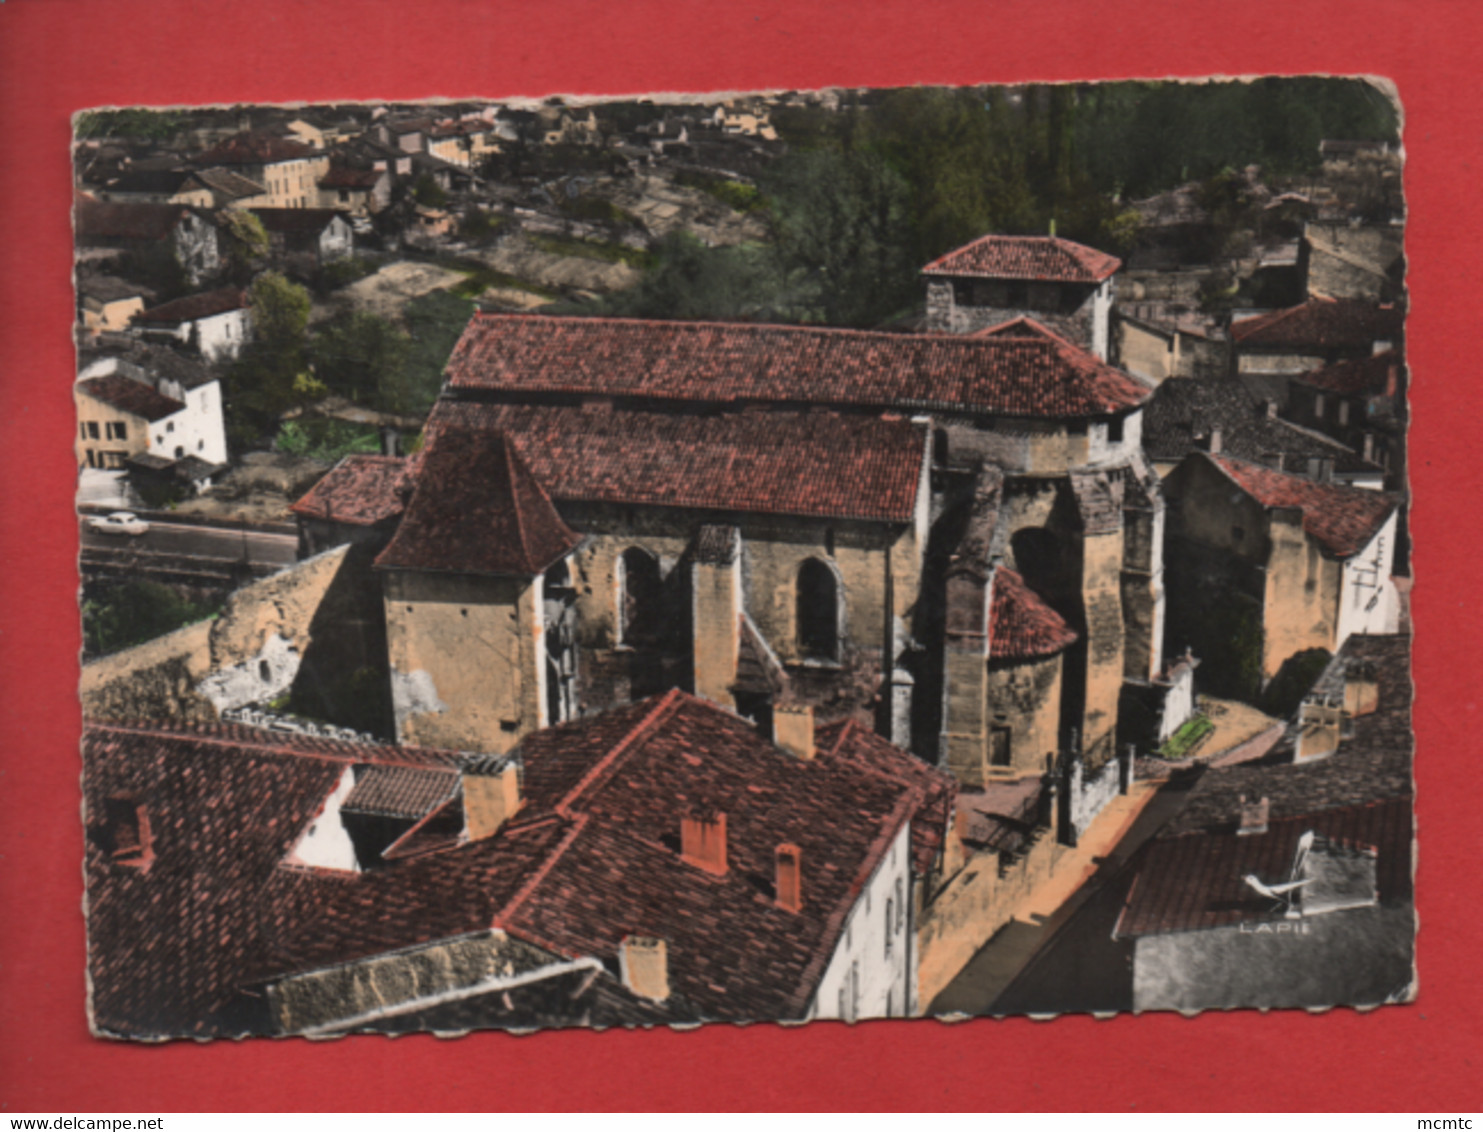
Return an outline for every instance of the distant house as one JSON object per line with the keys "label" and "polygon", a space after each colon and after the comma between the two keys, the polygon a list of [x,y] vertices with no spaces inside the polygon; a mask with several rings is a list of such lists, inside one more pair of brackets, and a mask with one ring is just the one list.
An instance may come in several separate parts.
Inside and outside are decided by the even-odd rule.
{"label": "distant house", "polygon": [[464,168],[473,168],[486,157],[499,151],[500,147],[491,125],[482,119],[476,118],[441,123],[430,128],[426,134],[426,152],[432,156]]}
{"label": "distant house", "polygon": [[1405,268],[1402,225],[1357,225],[1329,222],[1305,224],[1303,231],[1303,250],[1305,258],[1307,292],[1312,297],[1362,300],[1376,302],[1393,302],[1403,296]]}
{"label": "distant house", "polygon": [[311,255],[319,265],[353,255],[354,231],[344,214],[337,210],[314,208],[272,208],[252,210],[267,232],[275,252],[280,255]]}
{"label": "distant house", "polygon": [[228,138],[199,155],[195,163],[202,168],[223,167],[267,189],[269,206],[275,208],[312,208],[319,202],[318,182],[329,169],[329,156],[327,152],[266,131],[247,131]]}
{"label": "distant house", "polygon": [[160,346],[141,346],[138,350],[101,356],[83,367],[74,390],[79,422],[77,457],[80,467],[120,469],[139,454],[166,461],[193,459],[210,468],[226,464],[227,452],[219,381],[211,371]]}
{"label": "distant house", "polygon": [[1405,467],[1406,369],[1401,352],[1390,348],[1369,357],[1339,362],[1292,378],[1287,413],[1295,422],[1325,434],[1390,473],[1399,474]]}
{"label": "distant house", "polygon": [[1231,331],[1236,373],[1262,396],[1274,396],[1285,407],[1291,377],[1341,361],[1363,358],[1402,344],[1405,312],[1400,306],[1358,300],[1314,298],[1294,307],[1232,321]]}
{"label": "distant house", "polygon": [[367,169],[333,164],[318,183],[321,205],[359,218],[381,211],[391,202],[392,175],[385,170]]}
{"label": "distant house", "polygon": [[1162,303],[1118,304],[1112,332],[1114,362],[1130,373],[1150,381],[1161,382],[1170,378],[1202,378],[1226,376],[1229,370],[1228,345],[1223,335],[1216,333],[1206,320],[1192,314],[1158,309]]}
{"label": "distant house", "polygon": [[204,215],[183,205],[139,203],[106,203],[84,197],[77,201],[74,215],[76,239],[78,247],[88,249],[115,249],[148,260],[165,258],[177,264],[192,285],[197,285],[220,269],[220,257],[216,226]]}
{"label": "distant house", "polygon": [[1162,383],[1145,409],[1142,433],[1143,447],[1161,476],[1167,476],[1190,452],[1203,451],[1265,465],[1282,472],[1359,487],[1383,488],[1386,470],[1379,464],[1363,457],[1330,436],[1278,416],[1275,400],[1259,401],[1240,383],[1225,379],[1201,380],[1177,378]]}
{"label": "distant house", "polygon": [[132,321],[136,332],[147,339],[176,342],[194,349],[210,362],[237,357],[249,335],[251,317],[245,293],[236,286],[187,296],[137,313]]}
{"label": "distant house", "polygon": [[196,208],[210,208],[215,206],[214,195],[209,185],[202,181],[194,170],[187,168],[171,169],[127,169],[96,190],[95,195],[99,200],[123,203],[151,203],[184,205]]}
{"label": "distant house", "polygon": [[144,309],[146,303],[154,298],[154,293],[147,288],[110,275],[87,274],[79,276],[77,286],[80,323],[89,331],[98,332],[120,331],[127,328],[132,317]]}
{"label": "distant house", "polygon": [[[139,1036],[344,1032],[361,1028],[404,1030],[454,1016],[473,1026],[589,1021],[625,1022],[882,1017],[915,1013],[914,887],[930,880],[951,835],[954,783],[852,723],[797,732],[797,745],[781,749],[724,709],[675,691],[606,715],[532,735],[508,758],[359,744],[231,727],[183,730],[91,724],[86,732],[89,946],[95,1024],[101,1032]],[[171,832],[190,824],[189,842]]]}
{"label": "distant house", "polygon": [[[1311,648],[1335,652],[1352,634],[1396,632],[1400,601],[1391,575],[1396,542],[1396,497],[1379,492],[1323,483],[1223,455],[1194,452],[1164,480],[1169,526],[1166,565],[1169,600],[1169,652],[1190,646],[1209,668],[1256,667],[1263,683],[1276,676],[1287,660]],[[1209,604],[1218,593],[1220,610]]]}
{"label": "distant house", "polygon": [[943,256],[920,269],[927,282],[927,330],[966,334],[1021,317],[1032,317],[1105,361],[1109,355],[1109,317],[1113,300],[1113,277],[1122,263],[1116,257],[1055,236],[1041,237],[986,235]]}
{"label": "distant house", "polygon": [[[1192,789],[1184,809],[1134,861],[1135,877],[1115,929],[1115,938],[1131,946],[1129,1008],[1195,1010],[1241,1004],[1259,1007],[1367,1006],[1406,1000],[1412,992],[1415,916],[1413,886],[1409,640],[1405,636],[1352,636],[1320,677],[1275,760],[1209,770]],[[1302,756],[1316,738],[1327,739],[1318,755]]]}
{"label": "distant house", "polygon": [[270,204],[270,195],[266,187],[229,169],[217,167],[197,170],[195,177],[211,190],[212,196],[212,206],[218,209],[266,207]]}

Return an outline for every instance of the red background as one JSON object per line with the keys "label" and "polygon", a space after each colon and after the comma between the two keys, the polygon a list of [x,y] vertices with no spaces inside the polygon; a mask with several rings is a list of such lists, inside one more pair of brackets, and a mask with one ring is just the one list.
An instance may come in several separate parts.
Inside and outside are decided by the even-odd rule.
{"label": "red background", "polygon": [[[0,4],[0,512],[5,584],[0,601],[0,1110],[58,1111],[605,1108],[1360,1109],[1432,1111],[1479,1108],[1483,1033],[1479,972],[1478,681],[1477,464],[1468,460],[1479,417],[1478,331],[1483,107],[1474,78],[1483,50],[1483,7],[1446,0],[1123,1],[1021,0],[699,3],[686,0],[419,0],[253,0],[9,0]],[[93,1040],[85,1027],[80,862],[75,526],[71,522],[69,114],[94,105],[608,93],[1314,72],[1385,75],[1396,81],[1405,106],[1412,310],[1413,434],[1421,996],[1415,1004],[1372,1012],[1170,1015],[935,1023],[710,1026],[695,1032],[482,1034],[446,1043],[430,1037],[133,1046]]]}

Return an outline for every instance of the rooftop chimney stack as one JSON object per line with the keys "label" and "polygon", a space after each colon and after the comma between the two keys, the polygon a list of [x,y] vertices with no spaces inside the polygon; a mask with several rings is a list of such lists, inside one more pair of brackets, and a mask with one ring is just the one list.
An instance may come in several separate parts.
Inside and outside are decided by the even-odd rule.
{"label": "rooftop chimney stack", "polygon": [[662,938],[628,935],[621,941],[619,949],[620,974],[624,986],[634,994],[653,1001],[666,1001],[670,995],[667,962],[667,942]]}
{"label": "rooftop chimney stack", "polygon": [[727,848],[726,813],[717,811],[698,810],[682,818],[681,829],[681,850],[683,859],[689,864],[716,875],[725,875],[727,871]]}
{"label": "rooftop chimney stack", "polygon": [[797,845],[785,843],[778,846],[776,852],[776,903],[785,910],[796,913],[802,909],[801,850]]}
{"label": "rooftop chimney stack", "polygon": [[1267,419],[1276,419],[1278,415],[1278,403],[1276,399],[1268,398],[1265,402],[1265,410]]}
{"label": "rooftop chimney stack", "polygon": [[1351,664],[1345,671],[1344,711],[1351,718],[1373,713],[1378,708],[1378,685],[1374,668],[1366,664]]}
{"label": "rooftop chimney stack", "polygon": [[773,721],[775,742],[777,746],[801,759],[810,760],[816,755],[813,708],[809,705],[793,704],[780,704],[775,707]]}
{"label": "rooftop chimney stack", "polygon": [[1246,795],[1240,795],[1240,824],[1237,836],[1264,834],[1268,831],[1269,811],[1269,798],[1264,796],[1258,801],[1248,802]]}
{"label": "rooftop chimney stack", "polygon": [[1219,455],[1222,450],[1222,436],[1220,428],[1212,428],[1209,437],[1209,451],[1211,455]]}
{"label": "rooftop chimney stack", "polygon": [[466,840],[475,841],[494,836],[520,808],[519,770],[515,760],[498,756],[485,756],[465,762],[462,769],[462,790]]}

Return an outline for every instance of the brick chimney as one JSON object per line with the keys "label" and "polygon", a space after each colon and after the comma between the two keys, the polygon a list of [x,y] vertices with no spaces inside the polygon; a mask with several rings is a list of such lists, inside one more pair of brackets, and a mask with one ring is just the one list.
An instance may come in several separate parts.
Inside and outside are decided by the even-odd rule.
{"label": "brick chimney", "polygon": [[462,795],[465,825],[464,836],[469,841],[481,840],[495,835],[521,807],[518,764],[511,758],[498,756],[484,756],[467,761],[462,767]]}
{"label": "brick chimney", "polygon": [[779,907],[790,912],[799,912],[802,906],[801,850],[797,845],[785,843],[779,845],[776,850],[776,901]]}
{"label": "brick chimney", "polygon": [[625,987],[638,996],[655,1001],[666,1001],[670,995],[667,961],[667,942],[662,938],[628,935],[620,942],[619,957],[621,979]]}
{"label": "brick chimney", "polygon": [[1240,824],[1237,832],[1239,836],[1262,834],[1268,831],[1269,811],[1269,798],[1264,796],[1258,801],[1249,801],[1244,794],[1240,796]]}
{"label": "brick chimney", "polygon": [[1265,414],[1267,419],[1276,419],[1278,416],[1278,401],[1272,397],[1265,400]]}
{"label": "brick chimney", "polygon": [[683,859],[689,864],[716,875],[725,875],[727,871],[727,848],[726,813],[717,811],[697,810],[683,817],[681,824],[681,851]]}
{"label": "brick chimney", "polygon": [[793,704],[778,704],[773,711],[774,741],[778,747],[804,760],[811,760],[816,754],[813,708],[809,705]]}
{"label": "brick chimney", "polygon": [[1303,702],[1300,708],[1299,721],[1299,733],[1295,753],[1295,761],[1299,762],[1331,754],[1338,748],[1341,739],[1343,716],[1342,706],[1331,702],[1325,697],[1317,696]]}

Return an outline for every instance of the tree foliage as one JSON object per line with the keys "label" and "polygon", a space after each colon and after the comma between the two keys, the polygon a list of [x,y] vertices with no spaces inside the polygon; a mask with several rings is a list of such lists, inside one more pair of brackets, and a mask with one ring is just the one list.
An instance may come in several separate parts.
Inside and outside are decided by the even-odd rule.
{"label": "tree foliage", "polygon": [[265,272],[256,278],[247,291],[254,335],[227,374],[229,427],[234,444],[250,446],[255,440],[272,435],[278,415],[293,405],[313,398],[314,391],[299,380],[307,374],[306,335],[311,303],[307,290],[277,273]]}
{"label": "tree foliage", "polygon": [[90,586],[85,592],[82,607],[84,646],[88,655],[97,656],[142,643],[213,615],[219,609],[219,604],[189,601],[170,587],[144,578],[120,583],[106,583]]}
{"label": "tree foliage", "polygon": [[109,111],[86,111],[77,115],[74,122],[75,137],[80,140],[111,138],[157,141],[170,140],[184,127],[185,119],[181,113],[170,111],[155,111],[142,108],[129,108]]}
{"label": "tree foliage", "polygon": [[409,358],[411,341],[407,333],[387,320],[367,311],[353,311],[336,317],[319,329],[311,344],[309,352],[315,376],[330,392],[360,403],[380,399],[385,391],[395,383]]}

